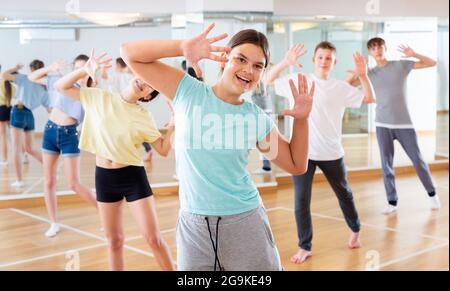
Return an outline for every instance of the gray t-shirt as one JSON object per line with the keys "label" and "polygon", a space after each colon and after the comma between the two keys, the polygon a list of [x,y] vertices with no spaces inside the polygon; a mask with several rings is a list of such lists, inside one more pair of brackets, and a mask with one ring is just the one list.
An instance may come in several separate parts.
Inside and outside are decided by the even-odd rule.
{"label": "gray t-shirt", "polygon": [[370,70],[368,75],[373,86],[376,96],[376,116],[375,121],[377,126],[395,128],[412,128],[413,124],[408,111],[406,95],[407,76],[413,68],[415,63],[414,61],[402,60],[398,61],[390,61],[383,67],[375,67]]}

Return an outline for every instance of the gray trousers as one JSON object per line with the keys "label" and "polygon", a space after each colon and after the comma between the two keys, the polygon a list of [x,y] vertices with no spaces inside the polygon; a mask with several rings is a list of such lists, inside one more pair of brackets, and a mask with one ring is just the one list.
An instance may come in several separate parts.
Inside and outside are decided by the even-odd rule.
{"label": "gray trousers", "polygon": [[177,269],[183,271],[211,271],[215,270],[236,271],[277,271],[282,270],[280,259],[265,210],[262,206],[253,210],[234,215],[220,216],[206,216],[180,211],[176,233],[177,257]]}
{"label": "gray trousers", "polygon": [[421,154],[418,144],[417,136],[415,131],[413,128],[401,129],[393,129],[382,127],[376,127],[376,132],[381,158],[385,188],[388,202],[397,202],[398,198],[395,185],[395,173],[393,165],[394,153],[394,140],[398,140],[413,164],[421,182],[428,193],[434,192],[435,190],[429,169]]}

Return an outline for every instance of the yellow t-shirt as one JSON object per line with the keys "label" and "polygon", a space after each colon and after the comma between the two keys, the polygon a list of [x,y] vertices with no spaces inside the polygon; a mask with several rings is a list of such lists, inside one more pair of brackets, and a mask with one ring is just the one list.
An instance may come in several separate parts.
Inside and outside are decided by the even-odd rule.
{"label": "yellow t-shirt", "polygon": [[[5,80],[0,80],[0,106],[3,106],[7,104],[6,99],[6,93],[5,84]],[[12,96],[10,104],[10,107],[12,103],[12,99],[13,99],[15,95],[16,89],[15,85],[11,82],[10,81],[11,87],[11,96]]]}
{"label": "yellow t-shirt", "polygon": [[139,152],[143,142],[151,143],[161,137],[150,112],[138,104],[131,104],[124,101],[119,94],[96,88],[80,88],[80,100],[85,112],[85,116],[82,128],[79,146],[80,149],[94,154],[117,163],[138,166],[143,166],[143,162]]}

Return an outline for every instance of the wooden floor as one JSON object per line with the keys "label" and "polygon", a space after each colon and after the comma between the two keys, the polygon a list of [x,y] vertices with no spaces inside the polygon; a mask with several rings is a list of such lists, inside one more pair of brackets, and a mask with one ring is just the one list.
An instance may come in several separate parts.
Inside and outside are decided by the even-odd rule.
{"label": "wooden floor", "polygon": [[[297,244],[293,206],[293,191],[290,186],[272,193],[262,194],[285,270],[365,270],[369,269],[392,270],[449,270],[449,169],[432,172],[443,207],[440,211],[432,211],[428,209],[427,196],[417,177],[413,174],[398,177],[397,182],[399,197],[399,210],[396,215],[386,216],[380,214],[380,210],[385,206],[384,187],[381,179],[364,180],[358,179],[351,182],[362,224],[362,249],[350,250],[345,247],[349,232],[346,226],[334,195],[326,182],[316,182],[313,189],[312,211],[314,228],[313,257],[300,266],[289,262],[289,258],[297,249]],[[62,230],[55,238],[46,238],[43,234],[48,226],[45,209],[41,207],[0,209],[0,270],[70,270],[74,269],[87,270],[108,270],[106,246],[96,211],[83,203],[68,203],[60,206],[59,212],[60,222],[64,225]],[[129,212],[125,211],[124,223],[126,230],[126,244],[125,257],[127,270],[159,270],[149,248],[139,234]],[[175,256],[175,230],[178,207],[178,197],[174,195],[156,196],[158,215],[161,229]]]}
{"label": "wooden floor", "polygon": [[[15,181],[14,170],[11,159],[8,167],[0,166],[0,200],[13,197],[30,196],[43,196],[44,181],[42,167],[37,161],[30,157],[30,163],[23,166],[25,187],[20,189],[10,187],[10,184]],[[379,168],[381,163],[376,138],[373,134],[364,136],[349,136],[343,138],[343,143],[346,154],[345,159],[346,164],[349,169],[372,168]],[[149,180],[153,187],[172,185],[177,185],[177,181],[174,177],[175,171],[175,159],[172,151],[167,158],[163,158],[155,154],[152,162],[145,164]],[[82,151],[80,167],[80,177],[82,184],[94,189],[95,156]],[[428,162],[434,161],[436,152],[436,138],[435,134],[423,134],[419,136],[419,143],[424,159]],[[274,166],[274,170],[272,174],[268,175],[252,175],[252,180],[258,185],[271,184],[275,183],[277,174],[283,174],[283,171]],[[411,165],[411,162],[399,144],[396,141],[394,163],[396,166],[405,165]],[[63,164],[60,161],[59,168],[60,172],[56,187],[56,191],[60,194],[67,194],[72,193],[68,188],[62,169]],[[259,153],[254,149],[250,155],[248,168],[251,172],[261,167],[262,163]],[[41,138],[35,138],[35,148],[39,150],[41,142]],[[144,156],[143,149],[141,154]]]}
{"label": "wooden floor", "polygon": [[[281,181],[284,173],[276,168],[271,175],[253,175],[252,179],[258,186],[265,185],[270,189],[262,193],[263,198],[282,259],[285,270],[366,270],[374,267],[383,270],[449,270],[449,220],[448,159],[439,166],[434,168],[433,174],[443,207],[440,211],[429,211],[425,192],[415,174],[403,174],[396,179],[400,198],[398,215],[384,216],[379,213],[385,205],[385,193],[381,177],[376,175],[351,175],[351,182],[362,223],[362,249],[348,251],[346,244],[349,232],[346,226],[334,195],[326,182],[315,181],[312,204],[314,230],[313,257],[301,266],[289,263],[289,258],[297,249],[296,229],[293,208],[293,187]],[[15,189],[9,186],[15,179],[11,163],[9,167],[0,167],[0,270],[59,270],[72,269],[78,262],[81,270],[108,270],[106,247],[97,212],[77,199],[64,199],[59,208],[59,216],[64,228],[57,237],[49,239],[43,235],[48,226],[47,216],[42,200],[44,182],[41,165],[31,159],[29,164],[24,165],[25,188]],[[376,137],[372,135],[344,137],[343,142],[346,154],[346,164],[350,170],[381,167]],[[125,253],[127,270],[158,270],[158,266],[148,247],[140,236],[130,215],[126,210],[125,221],[127,240]],[[419,144],[426,162],[434,161],[437,152],[448,156],[448,113],[439,117],[437,133],[419,134]],[[158,215],[164,236],[175,254],[174,235],[179,204],[177,195],[156,195]],[[155,155],[152,163],[146,163],[147,174],[153,187],[176,185],[174,156],[172,152],[167,159]],[[83,152],[80,166],[81,182],[93,189],[95,161],[92,155]],[[394,165],[411,165],[410,161],[397,142]],[[71,194],[61,170],[56,188],[59,195]],[[248,170],[253,171],[261,166],[260,155],[252,150]],[[40,203],[16,203],[18,199],[28,201],[31,196]],[[35,142],[36,148],[40,148],[41,139],[37,138]],[[283,181],[291,181],[287,176]]]}

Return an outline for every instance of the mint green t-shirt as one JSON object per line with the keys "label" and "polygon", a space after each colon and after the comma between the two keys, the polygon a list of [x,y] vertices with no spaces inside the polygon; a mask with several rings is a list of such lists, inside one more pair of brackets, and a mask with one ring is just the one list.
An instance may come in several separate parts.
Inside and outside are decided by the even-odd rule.
{"label": "mint green t-shirt", "polygon": [[237,105],[227,103],[218,98],[214,93],[211,86],[197,80],[189,75],[185,75],[178,86],[173,103],[176,127],[174,148],[176,157],[176,168],[179,181],[180,209],[202,215],[230,215],[242,213],[259,207],[262,202],[256,187],[251,180],[247,167],[250,150],[256,147],[257,142],[263,140],[270,132],[274,126],[273,120],[254,104],[247,102]]}

